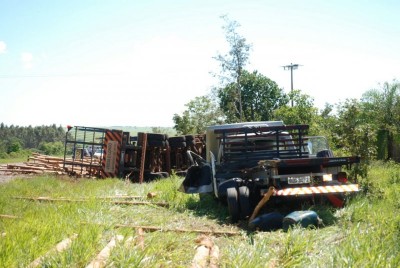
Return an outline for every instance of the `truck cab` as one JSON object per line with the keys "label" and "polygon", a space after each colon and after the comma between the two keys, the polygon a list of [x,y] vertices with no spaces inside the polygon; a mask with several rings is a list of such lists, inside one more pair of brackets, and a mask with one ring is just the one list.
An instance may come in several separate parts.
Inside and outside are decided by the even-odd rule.
{"label": "truck cab", "polygon": [[[348,184],[347,174],[341,168],[357,163],[361,160],[357,156],[345,157],[334,157],[324,136],[308,137],[308,125],[286,125],[281,121],[263,121],[221,125],[208,127],[206,133],[206,145],[207,159],[194,158],[199,160],[189,169],[181,189],[185,192],[211,193],[220,200],[228,203],[229,212],[234,220],[248,217],[255,205],[270,188],[274,188],[274,199],[280,202],[284,199],[306,199],[318,196],[325,196],[332,197],[339,194],[358,191],[358,184]],[[335,200],[334,205],[341,206],[344,202]]]}

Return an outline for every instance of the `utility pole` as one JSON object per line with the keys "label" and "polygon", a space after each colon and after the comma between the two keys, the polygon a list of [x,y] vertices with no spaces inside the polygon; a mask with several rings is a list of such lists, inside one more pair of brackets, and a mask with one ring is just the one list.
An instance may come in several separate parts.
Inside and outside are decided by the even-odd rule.
{"label": "utility pole", "polygon": [[[302,65],[297,64],[293,64],[291,63],[290,65],[282,66],[284,69],[285,70],[289,70],[290,68],[291,76],[291,92],[293,92],[293,70],[299,69],[297,68]],[[291,98],[291,105],[293,108],[293,95]]]}

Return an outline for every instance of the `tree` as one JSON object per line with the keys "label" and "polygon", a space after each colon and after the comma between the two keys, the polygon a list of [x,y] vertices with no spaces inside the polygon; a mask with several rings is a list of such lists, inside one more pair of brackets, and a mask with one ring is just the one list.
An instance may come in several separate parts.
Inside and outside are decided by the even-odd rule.
{"label": "tree", "polygon": [[272,120],[273,112],[276,109],[288,103],[288,98],[275,82],[255,71],[251,73],[243,69],[240,85],[242,98],[242,110],[244,114],[240,115],[239,110],[239,104],[236,100],[236,83],[231,83],[222,88],[219,89],[217,93],[221,110],[223,111],[227,118],[227,122],[250,121],[265,121]]}
{"label": "tree", "polygon": [[274,111],[274,119],[278,120],[282,120],[286,124],[309,124],[311,129],[316,120],[317,110],[314,106],[313,102],[314,102],[313,98],[306,94],[302,94],[300,90],[294,90],[289,93],[289,98],[293,101],[295,105],[293,107],[288,105],[287,106],[288,102],[286,102],[286,105],[280,107]]}
{"label": "tree", "polygon": [[356,167],[355,172],[365,178],[368,170],[368,165],[371,159],[373,159],[376,153],[376,134],[374,126],[366,113],[362,103],[354,99],[351,99],[337,105],[338,118],[335,132],[338,137],[338,145],[344,155],[356,155],[360,156],[362,160],[361,164]]}
{"label": "tree", "polygon": [[[400,125],[399,121],[400,117],[400,83],[394,80],[392,84],[385,82],[380,89],[372,89],[363,94],[362,100],[365,106],[365,111],[367,111],[370,119],[374,124],[378,130],[379,153],[378,157],[381,159],[392,159],[394,147],[394,138],[400,131]],[[384,147],[380,146],[384,144]]]}
{"label": "tree", "polygon": [[0,155],[6,156],[6,154],[11,153],[17,153],[21,152],[25,149],[29,149],[38,148],[41,142],[63,142],[65,138],[65,129],[60,126],[58,127],[54,124],[50,126],[38,126],[34,127],[30,126],[26,127],[22,127],[11,125],[12,126],[7,126],[2,123],[0,125]]}
{"label": "tree", "polygon": [[224,119],[223,114],[220,110],[217,105],[210,96],[200,96],[186,104],[187,110],[184,111],[182,115],[174,114],[173,120],[175,124],[174,129],[180,134],[199,134],[204,132],[207,126],[212,125],[219,124],[223,123]]}
{"label": "tree", "polygon": [[318,115],[317,115],[316,119],[312,125],[310,132],[311,135],[319,135],[324,136],[329,140],[331,149],[335,150],[337,146],[338,142],[338,137],[336,134],[336,130],[337,124],[338,119],[334,113],[334,108],[333,104],[326,103],[324,109],[320,110]]}
{"label": "tree", "polygon": [[240,25],[237,21],[231,20],[230,21],[226,15],[221,17],[225,21],[225,25],[222,27],[225,32],[226,41],[229,43],[230,49],[228,53],[224,55],[219,54],[214,58],[219,62],[222,70],[220,77],[221,82],[226,85],[226,81],[230,84],[234,86],[234,90],[230,93],[234,96],[235,104],[228,106],[232,109],[239,115],[239,121],[243,121],[243,114],[241,86],[241,81],[244,69],[248,61],[251,45],[247,44],[245,38],[238,34],[236,30]]}

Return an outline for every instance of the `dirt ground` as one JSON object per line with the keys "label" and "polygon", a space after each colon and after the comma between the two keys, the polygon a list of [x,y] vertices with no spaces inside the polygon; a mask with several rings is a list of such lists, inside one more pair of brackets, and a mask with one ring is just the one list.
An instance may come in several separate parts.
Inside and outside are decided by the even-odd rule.
{"label": "dirt ground", "polygon": [[2,174],[2,172],[0,172],[0,183],[5,183],[15,178],[17,176],[15,175],[10,175]]}
{"label": "dirt ground", "polygon": [[[21,177],[21,174],[11,174],[8,172],[6,172],[0,171],[0,183],[5,183],[10,181],[11,180],[16,178],[17,177]],[[1,168],[2,167],[6,167],[7,165],[8,164],[4,164],[0,165],[0,170]],[[29,175],[22,175],[25,176],[31,176]]]}

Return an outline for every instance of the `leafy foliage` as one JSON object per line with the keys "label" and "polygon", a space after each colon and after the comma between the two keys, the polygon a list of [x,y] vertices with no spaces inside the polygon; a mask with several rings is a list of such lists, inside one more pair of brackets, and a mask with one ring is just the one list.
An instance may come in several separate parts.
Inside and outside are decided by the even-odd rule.
{"label": "leafy foliage", "polygon": [[212,99],[208,96],[195,97],[196,98],[185,105],[187,108],[182,115],[174,114],[173,120],[175,124],[174,129],[180,134],[199,134],[204,132],[206,127],[210,125],[220,124],[225,120],[222,113]]}
{"label": "leafy foliage", "polygon": [[223,111],[227,118],[227,122],[232,123],[242,121],[265,121],[272,120],[273,112],[284,105],[288,102],[288,98],[278,86],[275,82],[264,76],[256,71],[250,72],[244,70],[240,82],[239,81],[241,90],[243,114],[241,117],[236,96],[236,83],[231,83],[219,89],[217,93],[221,110]]}
{"label": "leafy foliage", "polygon": [[313,99],[309,96],[305,94],[302,94],[300,90],[294,90],[289,93],[289,99],[293,100],[295,105],[293,107],[288,105],[287,104],[278,108],[274,112],[274,118],[278,120],[282,120],[286,124],[290,125],[291,124],[307,124],[311,125],[315,119],[317,114],[317,110],[313,104]]}
{"label": "leafy foliage", "polygon": [[[364,94],[362,99],[365,111],[368,113],[368,117],[371,123],[374,125],[380,136],[380,143],[378,146],[380,150],[379,159],[390,159],[393,157],[394,143],[395,136],[400,132],[400,83],[395,80],[392,84],[384,82],[381,89],[373,89],[368,91]],[[385,144],[385,147],[381,146]]]}
{"label": "leafy foliage", "polygon": [[370,123],[364,112],[362,105],[359,101],[352,99],[338,105],[338,119],[336,127],[336,133],[339,137],[337,141],[337,146],[340,148],[343,155],[359,155],[362,159],[361,165],[357,166],[355,170],[356,173],[364,177],[367,175],[368,165],[375,155],[376,152],[375,147],[376,133],[373,126]]}
{"label": "leafy foliage", "polygon": [[17,154],[25,149],[38,149],[41,144],[48,143],[55,143],[57,142],[62,143],[65,138],[65,129],[60,126],[58,127],[54,124],[50,126],[38,126],[34,127],[30,126],[26,127],[14,126],[15,125],[8,126],[1,123],[0,126],[0,156],[4,157],[8,157],[12,153]]}
{"label": "leafy foliage", "polygon": [[47,155],[62,155],[64,151],[64,145],[62,142],[58,141],[59,142],[44,142],[40,143],[38,149]]}

